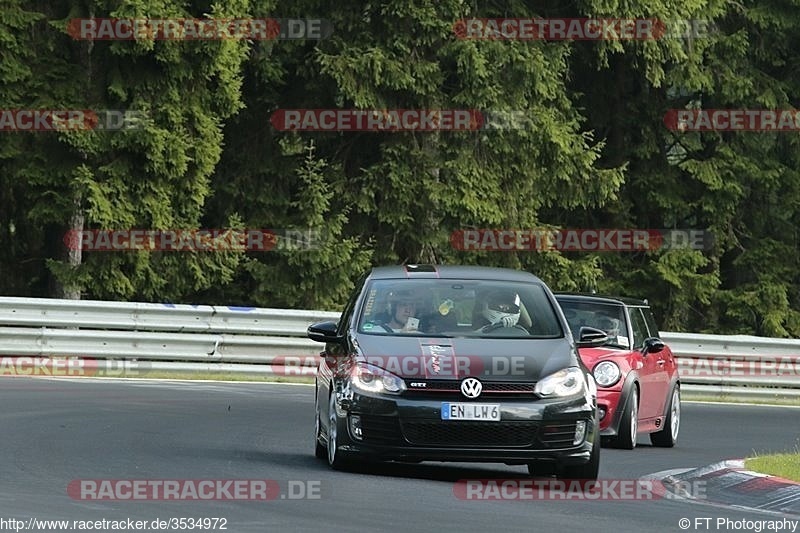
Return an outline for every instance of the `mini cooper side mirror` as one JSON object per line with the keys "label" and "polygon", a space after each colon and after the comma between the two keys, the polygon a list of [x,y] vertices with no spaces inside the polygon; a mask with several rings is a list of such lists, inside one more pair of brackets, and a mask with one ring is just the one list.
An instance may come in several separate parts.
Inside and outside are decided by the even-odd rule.
{"label": "mini cooper side mirror", "polygon": [[644,340],[643,351],[644,354],[651,353],[657,353],[662,351],[665,347],[664,342],[659,339],[655,337],[651,337]]}

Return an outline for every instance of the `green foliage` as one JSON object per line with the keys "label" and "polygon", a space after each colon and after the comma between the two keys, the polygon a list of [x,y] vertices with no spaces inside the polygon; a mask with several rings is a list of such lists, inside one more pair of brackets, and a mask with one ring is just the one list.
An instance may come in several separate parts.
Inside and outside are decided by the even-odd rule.
{"label": "green foliage", "polygon": [[[33,51],[21,53],[30,74],[8,59],[10,75],[3,78],[3,93],[13,95],[12,103],[19,108],[137,110],[148,116],[143,128],[133,131],[83,131],[23,133],[0,137],[1,152],[10,152],[9,144],[18,143],[25,147],[9,154],[12,164],[0,180],[20,200],[10,217],[4,213],[2,227],[38,227],[43,234],[15,258],[34,265],[34,283],[16,289],[35,294],[52,293],[57,286],[76,287],[89,297],[117,299],[176,300],[203,289],[230,281],[239,264],[241,253],[86,253],[80,266],[63,263],[66,251],[61,237],[72,227],[68,223],[76,211],[84,216],[86,229],[131,229],[198,228],[210,190],[208,182],[222,154],[222,122],[240,109],[241,64],[248,54],[246,42],[121,41],[75,42],[66,32],[67,21],[75,17],[185,17],[201,15],[199,9],[151,0],[124,1],[109,9],[105,1],[75,2],[67,12],[52,8],[35,15],[6,16],[13,26],[13,37],[24,42]],[[209,15],[217,17],[246,16],[249,3],[244,0],[212,6]]]}
{"label": "green foliage", "polygon": [[[86,297],[327,309],[340,308],[357,277],[371,265],[406,262],[460,263],[505,266],[533,271],[558,290],[588,290],[649,298],[665,330],[800,337],[800,160],[797,136],[791,133],[669,131],[662,120],[669,110],[692,108],[792,108],[800,88],[796,67],[800,29],[793,7],[777,0],[739,3],[719,0],[585,0],[575,3],[509,1],[485,5],[453,0],[411,0],[385,3],[252,0],[167,2],[162,0],[72,0],[55,5],[25,0],[5,0],[0,11],[0,108],[73,108],[141,110],[147,117],[140,130],[121,132],[86,131],[0,134],[0,266],[0,293],[45,296],[76,288]],[[69,18],[82,17],[322,17],[333,23],[334,35],[322,41],[74,41],[64,31]],[[89,253],[69,261],[62,237],[82,216],[85,228],[247,228],[312,230],[321,236],[310,250],[184,253]],[[452,248],[450,234],[463,229],[523,229],[542,228],[695,228],[715,235],[708,250],[655,250],[644,253],[464,252]],[[455,38],[453,22],[470,17],[561,17],[658,18],[674,28],[679,20],[709,21],[711,34],[687,38],[598,42],[466,40]],[[269,118],[277,108],[474,109],[489,115],[511,111],[526,118],[519,127],[462,132],[282,132],[270,127]]]}
{"label": "green foliage", "polygon": [[[644,254],[601,254],[600,265],[604,275],[597,286],[603,291],[649,298],[656,308],[664,330],[755,334],[798,337],[798,241],[797,234],[798,211],[797,140],[796,135],[753,132],[729,133],[684,133],[667,131],[661,119],[668,110],[685,108],[792,109],[798,81],[796,74],[786,69],[797,58],[798,20],[782,3],[734,4],[705,0],[690,2],[647,2],[622,6],[589,0],[581,15],[654,16],[663,19],[706,19],[716,31],[705,37],[644,42],[611,42],[579,47],[571,88],[579,94],[591,128],[607,134],[603,162],[629,165],[618,199],[596,211],[552,209],[549,222],[577,227],[622,227],[698,229],[713,233],[716,245],[704,252],[660,251]],[[594,71],[586,68],[587,64],[598,65]]]}

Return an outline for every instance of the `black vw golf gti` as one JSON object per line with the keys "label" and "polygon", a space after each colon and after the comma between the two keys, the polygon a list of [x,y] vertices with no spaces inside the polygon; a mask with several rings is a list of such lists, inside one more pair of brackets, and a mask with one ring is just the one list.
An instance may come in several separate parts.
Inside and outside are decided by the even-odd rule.
{"label": "black vw golf gti", "polygon": [[[316,412],[315,435],[316,455],[337,469],[360,457],[367,460],[496,462],[527,465],[531,475],[554,475],[575,479],[597,479],[600,453],[595,381],[581,360],[565,317],[548,287],[532,274],[513,270],[479,267],[427,265],[409,265],[375,268],[358,282],[339,322],[318,323],[308,327],[309,338],[326,344],[316,378]],[[586,345],[607,340],[600,331],[597,340],[587,336]]]}

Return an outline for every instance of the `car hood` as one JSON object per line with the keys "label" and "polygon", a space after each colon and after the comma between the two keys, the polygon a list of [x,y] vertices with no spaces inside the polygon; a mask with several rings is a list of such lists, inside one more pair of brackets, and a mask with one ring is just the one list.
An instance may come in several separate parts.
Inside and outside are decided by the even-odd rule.
{"label": "car hood", "polygon": [[435,380],[460,379],[471,376],[487,381],[512,381],[527,382],[536,381],[561,369],[579,364],[576,355],[567,339],[512,339],[430,338],[363,335],[357,335],[358,358],[404,378]]}
{"label": "car hood", "polygon": [[628,350],[597,347],[594,348],[580,348],[579,353],[584,363],[587,367],[592,368],[596,364],[602,360],[606,359],[625,358],[632,352]]}

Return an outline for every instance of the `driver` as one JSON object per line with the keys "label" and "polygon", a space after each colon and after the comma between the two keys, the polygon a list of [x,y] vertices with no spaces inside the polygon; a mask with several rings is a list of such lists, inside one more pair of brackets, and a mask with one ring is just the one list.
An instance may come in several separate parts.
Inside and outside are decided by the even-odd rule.
{"label": "driver", "polygon": [[599,320],[598,329],[605,331],[609,338],[615,339],[619,336],[620,332],[620,320],[613,318],[604,316]]}
{"label": "driver", "polygon": [[516,292],[505,290],[495,290],[488,293],[484,300],[481,314],[488,324],[479,329],[479,331],[488,328],[500,328],[498,327],[512,328],[518,324],[520,316],[520,297]]}
{"label": "driver", "polygon": [[390,320],[381,326],[389,332],[410,332],[417,331],[419,326],[419,321],[415,316],[419,307],[419,300],[413,292],[409,291],[394,291],[389,295],[390,313]]}

